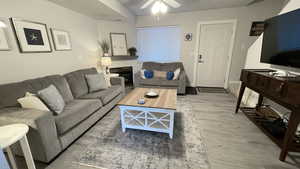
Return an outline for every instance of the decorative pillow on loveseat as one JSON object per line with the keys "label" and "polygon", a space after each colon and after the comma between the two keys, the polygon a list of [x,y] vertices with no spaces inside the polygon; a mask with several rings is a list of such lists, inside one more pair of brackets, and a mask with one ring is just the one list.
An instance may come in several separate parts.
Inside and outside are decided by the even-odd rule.
{"label": "decorative pillow on loveseat", "polygon": [[151,70],[143,70],[145,79],[149,79],[153,78],[154,74],[155,73]]}
{"label": "decorative pillow on loveseat", "polygon": [[50,86],[46,88],[39,91],[38,92],[39,97],[40,97],[49,108],[58,115],[59,114],[62,112],[65,106],[65,101],[64,101],[62,96],[58,90],[54,85],[50,85]]}
{"label": "decorative pillow on loveseat", "polygon": [[167,72],[167,80],[173,80],[174,76],[174,72]]}

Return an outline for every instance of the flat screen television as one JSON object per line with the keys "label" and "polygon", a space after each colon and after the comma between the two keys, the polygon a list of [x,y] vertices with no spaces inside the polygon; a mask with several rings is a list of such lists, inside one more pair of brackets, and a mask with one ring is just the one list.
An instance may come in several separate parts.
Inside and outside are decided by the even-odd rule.
{"label": "flat screen television", "polygon": [[272,18],[265,21],[265,27],[263,39],[263,43],[261,57],[260,61],[264,63],[268,63],[270,64],[287,66],[292,67],[300,67],[300,9],[281,15]]}

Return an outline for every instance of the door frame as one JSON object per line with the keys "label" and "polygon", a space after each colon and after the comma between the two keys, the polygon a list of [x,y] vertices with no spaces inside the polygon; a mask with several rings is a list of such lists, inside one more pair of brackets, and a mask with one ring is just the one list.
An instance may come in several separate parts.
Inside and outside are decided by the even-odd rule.
{"label": "door frame", "polygon": [[200,30],[202,25],[219,24],[232,23],[233,25],[233,34],[231,39],[229,53],[228,52],[229,57],[228,61],[227,66],[225,77],[224,88],[227,89],[228,87],[229,77],[233,52],[234,47],[235,43],[235,39],[237,31],[237,19],[231,19],[229,20],[224,20],[206,21],[201,22],[203,21],[198,22],[197,27],[197,33],[195,50],[194,61],[194,75],[193,73],[194,78],[193,82],[194,86],[197,86],[197,82],[198,66],[198,57],[200,41],[200,36],[201,31]]}

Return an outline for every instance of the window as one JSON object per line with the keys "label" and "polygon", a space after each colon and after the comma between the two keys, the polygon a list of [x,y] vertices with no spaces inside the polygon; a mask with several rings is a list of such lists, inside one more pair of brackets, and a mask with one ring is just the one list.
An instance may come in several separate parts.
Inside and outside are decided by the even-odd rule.
{"label": "window", "polygon": [[142,28],[138,28],[137,33],[137,45],[139,58],[138,60],[143,62],[147,61],[164,62],[170,62],[179,61],[180,57],[180,38],[181,32],[179,28],[174,26],[172,26],[167,27],[154,27]]}

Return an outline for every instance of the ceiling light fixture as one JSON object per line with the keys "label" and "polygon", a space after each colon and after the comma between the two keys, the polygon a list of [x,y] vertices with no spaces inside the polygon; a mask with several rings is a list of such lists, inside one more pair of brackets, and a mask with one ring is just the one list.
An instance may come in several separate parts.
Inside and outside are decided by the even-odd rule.
{"label": "ceiling light fixture", "polygon": [[168,6],[160,0],[157,0],[154,4],[151,9],[152,14],[156,16],[157,18],[158,20],[159,18],[159,16],[163,14],[166,14],[168,11]]}

